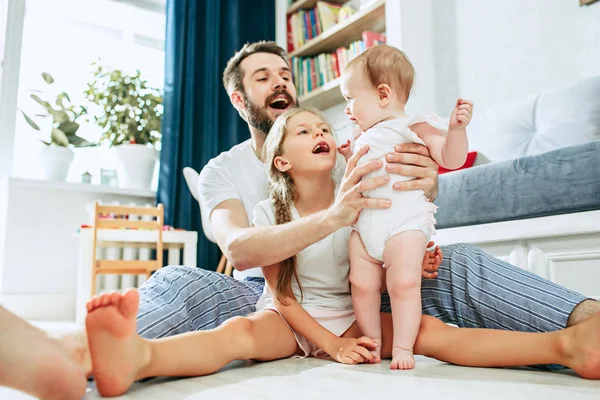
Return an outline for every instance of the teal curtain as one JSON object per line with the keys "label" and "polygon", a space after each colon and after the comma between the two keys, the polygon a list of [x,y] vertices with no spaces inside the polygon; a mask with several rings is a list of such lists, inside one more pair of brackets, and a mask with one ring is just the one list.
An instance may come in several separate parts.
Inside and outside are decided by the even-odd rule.
{"label": "teal curtain", "polygon": [[249,130],[232,106],[222,85],[222,73],[228,59],[247,42],[262,40],[275,40],[275,0],[167,0],[167,11],[165,65],[164,113],[162,127],[162,146],[157,201],[165,205],[165,224],[199,232],[198,255],[198,267],[215,270],[220,256],[219,248],[207,240],[202,233],[198,203],[190,195],[181,170],[188,165],[199,172],[209,160],[220,153],[249,138]]}

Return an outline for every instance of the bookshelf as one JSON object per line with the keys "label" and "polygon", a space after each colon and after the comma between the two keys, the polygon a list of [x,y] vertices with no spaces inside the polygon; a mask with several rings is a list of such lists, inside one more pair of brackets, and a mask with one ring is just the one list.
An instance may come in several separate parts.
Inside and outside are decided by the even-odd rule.
{"label": "bookshelf", "polygon": [[[325,54],[335,53],[341,48],[352,49],[356,42],[363,40],[363,32],[367,31],[379,33],[386,32],[387,42],[390,43],[390,30],[395,32],[394,27],[386,28],[386,18],[390,18],[388,14],[391,10],[393,15],[399,14],[399,6],[395,4],[397,0],[388,1],[386,5],[386,0],[374,0],[360,9],[360,0],[324,0],[328,2],[351,7],[357,11],[346,19],[327,29],[314,38],[307,40],[298,48],[294,49],[287,55],[291,58],[305,60]],[[339,87],[341,80],[337,71],[333,79],[329,75],[324,84],[322,79],[317,78],[321,85],[299,96],[299,103],[305,107],[314,107],[323,111],[345,102]],[[288,38],[287,28],[290,17],[299,12],[314,9],[317,5],[317,0],[299,0],[290,4],[285,0],[277,0],[279,9],[276,13],[278,27],[277,41],[282,47],[287,48]],[[317,76],[319,70],[317,66]]]}
{"label": "bookshelf", "polygon": [[324,110],[345,101],[340,90],[340,86],[341,78],[336,78],[335,80],[331,81],[316,89],[298,98],[299,102],[302,107],[313,107],[320,110]]}
{"label": "bookshelf", "polygon": [[359,11],[346,20],[338,24],[334,27],[325,31],[320,35],[305,43],[301,48],[290,53],[288,57],[294,57],[298,56],[302,57],[313,56],[323,52],[343,46],[345,47],[355,40],[359,39],[363,31],[368,30],[378,32],[382,32],[385,28],[385,0],[378,0],[367,8]]}
{"label": "bookshelf", "polygon": [[[313,8],[316,4],[318,0],[298,0],[293,3],[290,6],[287,10],[287,14],[291,14],[301,9],[308,9]],[[346,3],[349,0],[327,0],[329,3],[342,4]]]}

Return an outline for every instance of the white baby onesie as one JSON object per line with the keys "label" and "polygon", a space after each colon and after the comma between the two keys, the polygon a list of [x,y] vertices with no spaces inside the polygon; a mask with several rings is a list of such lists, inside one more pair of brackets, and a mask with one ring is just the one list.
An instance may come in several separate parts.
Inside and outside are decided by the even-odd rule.
{"label": "white baby onesie", "polygon": [[362,240],[370,256],[382,262],[385,244],[389,238],[401,232],[416,230],[423,232],[428,240],[435,232],[435,219],[433,215],[438,208],[426,198],[422,190],[406,191],[401,192],[393,189],[393,183],[411,180],[415,178],[386,172],[386,154],[393,152],[396,145],[403,143],[425,143],[408,127],[415,124],[424,122],[447,133],[449,122],[433,114],[419,114],[411,117],[395,119],[378,123],[360,135],[355,143],[355,149],[369,144],[369,152],[359,160],[358,166],[375,159],[381,159],[384,164],[382,168],[364,176],[365,179],[388,175],[390,179],[390,183],[382,187],[364,192],[365,197],[391,199],[391,207],[386,209],[363,209],[354,227],[360,234]]}

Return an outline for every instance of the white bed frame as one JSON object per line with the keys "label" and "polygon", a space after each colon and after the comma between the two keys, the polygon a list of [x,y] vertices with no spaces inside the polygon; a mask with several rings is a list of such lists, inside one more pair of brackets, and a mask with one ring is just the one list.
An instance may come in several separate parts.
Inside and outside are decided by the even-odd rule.
{"label": "white bed frame", "polygon": [[432,240],[441,245],[460,243],[471,243],[492,255],[590,297],[600,299],[600,210],[479,225],[438,230]]}

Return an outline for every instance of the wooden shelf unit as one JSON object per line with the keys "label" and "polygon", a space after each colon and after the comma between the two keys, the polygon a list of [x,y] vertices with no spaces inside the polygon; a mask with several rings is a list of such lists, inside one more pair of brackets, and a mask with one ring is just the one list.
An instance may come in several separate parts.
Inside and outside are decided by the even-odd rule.
{"label": "wooden shelf unit", "polygon": [[327,83],[322,86],[303,95],[298,98],[299,102],[302,107],[313,107],[320,110],[324,110],[345,101],[340,90],[341,77]]}
{"label": "wooden shelf unit", "polygon": [[[303,9],[309,9],[314,8],[318,0],[298,0],[291,4],[287,11],[288,15],[296,12]],[[344,4],[350,0],[325,0],[326,2],[340,4]]]}
{"label": "wooden shelf unit", "polygon": [[331,52],[340,47],[347,47],[350,43],[361,39],[362,32],[366,30],[381,32],[385,30],[385,6],[386,0],[378,0],[364,9],[359,11],[344,21],[325,31],[321,34],[305,43],[302,47],[290,53],[289,57],[303,57],[314,56],[324,52]]}

